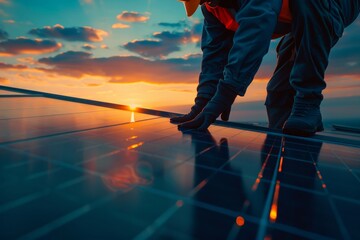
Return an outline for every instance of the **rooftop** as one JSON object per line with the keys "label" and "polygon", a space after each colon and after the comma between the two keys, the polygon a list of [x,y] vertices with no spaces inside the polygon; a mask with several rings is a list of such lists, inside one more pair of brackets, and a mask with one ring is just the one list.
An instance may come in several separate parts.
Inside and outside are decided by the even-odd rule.
{"label": "rooftop", "polygon": [[168,117],[174,113],[141,108],[132,111],[126,106],[1,86],[0,91],[0,190],[0,239],[194,239],[360,239],[358,219],[360,212],[360,135],[356,133],[332,129],[311,138],[287,136],[260,126],[246,124],[218,122],[210,127],[208,132],[179,132],[176,126],[169,123]]}

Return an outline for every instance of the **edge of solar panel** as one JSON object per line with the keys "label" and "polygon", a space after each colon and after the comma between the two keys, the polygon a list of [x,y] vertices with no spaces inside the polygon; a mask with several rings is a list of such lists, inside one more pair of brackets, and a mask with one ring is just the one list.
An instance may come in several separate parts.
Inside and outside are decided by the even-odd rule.
{"label": "edge of solar panel", "polygon": [[[0,85],[0,90],[3,90],[11,92],[25,94],[23,95],[16,95],[12,94],[6,95],[0,95],[0,98],[9,97],[42,97],[79,103],[121,110],[132,111],[129,106],[125,105],[93,100],[81,98],[62,95],[38,91],[24,89]],[[355,131],[352,135],[346,134],[344,135],[339,132],[328,134],[325,131],[325,134],[319,133],[312,137],[311,136],[311,140],[316,141],[356,147],[360,147],[360,136]],[[229,121],[227,122],[216,120],[214,125],[230,128],[232,128],[253,131],[258,132],[269,133],[275,135],[283,135],[280,130],[275,130],[253,124],[236,122]],[[171,112],[159,110],[137,107],[135,112],[167,118],[175,116],[182,115],[179,113]],[[302,137],[288,136],[293,138],[306,139]]]}

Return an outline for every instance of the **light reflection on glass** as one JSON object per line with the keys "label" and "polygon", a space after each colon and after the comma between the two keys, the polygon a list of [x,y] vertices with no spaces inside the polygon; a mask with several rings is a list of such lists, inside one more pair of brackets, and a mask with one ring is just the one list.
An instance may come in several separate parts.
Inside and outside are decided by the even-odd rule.
{"label": "light reflection on glass", "polygon": [[134,136],[136,135],[132,136],[126,139],[126,141],[128,141],[133,140],[138,138],[138,136]]}
{"label": "light reflection on glass", "polygon": [[284,157],[282,156],[281,156],[278,170],[279,173],[282,172],[282,168],[283,162]]}
{"label": "light reflection on glass", "polygon": [[280,181],[277,181],[276,184],[275,190],[273,198],[273,201],[271,206],[270,215],[269,217],[271,222],[274,223],[276,221],[278,213],[278,202],[280,186]]}
{"label": "light reflection on glass", "polygon": [[135,122],[135,118],[133,110],[131,113],[131,117],[130,122],[133,123]]}
{"label": "light reflection on glass", "polygon": [[127,149],[129,150],[134,149],[143,145],[144,142],[141,142],[134,144],[128,147]]}
{"label": "light reflection on glass", "polygon": [[151,167],[147,164],[141,162],[133,165],[126,165],[121,168],[109,173],[105,176],[102,179],[105,185],[112,191],[118,191],[127,192],[140,185],[145,186],[151,184],[153,180],[153,177]]}
{"label": "light reflection on glass", "polygon": [[245,222],[245,220],[242,216],[238,216],[236,219],[236,224],[241,227],[242,226],[244,226]]}
{"label": "light reflection on glass", "polygon": [[261,169],[255,182],[252,187],[252,191],[256,191],[258,186],[260,182],[263,177],[263,175],[264,171],[269,159],[271,156],[271,154],[270,154],[272,150],[273,146],[272,146],[263,164],[262,165]]}
{"label": "light reflection on glass", "polygon": [[182,200],[178,200],[176,203],[176,204],[178,207],[182,207],[184,203]]}

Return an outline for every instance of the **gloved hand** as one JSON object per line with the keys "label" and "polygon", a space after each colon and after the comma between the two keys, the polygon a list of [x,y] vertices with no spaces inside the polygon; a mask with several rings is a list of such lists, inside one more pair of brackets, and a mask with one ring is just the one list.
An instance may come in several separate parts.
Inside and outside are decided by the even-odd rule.
{"label": "gloved hand", "polygon": [[204,98],[200,97],[196,97],[195,100],[195,104],[191,107],[191,111],[187,114],[177,117],[170,118],[170,122],[175,124],[182,123],[193,120],[203,109],[206,105],[208,103],[209,99]]}
{"label": "gloved hand", "polygon": [[215,120],[221,114],[222,120],[227,121],[229,118],[231,107],[237,95],[237,93],[228,85],[222,81],[220,81],[216,92],[214,96],[199,115],[191,121],[183,123],[178,126],[179,130],[197,129],[203,131],[207,129]]}

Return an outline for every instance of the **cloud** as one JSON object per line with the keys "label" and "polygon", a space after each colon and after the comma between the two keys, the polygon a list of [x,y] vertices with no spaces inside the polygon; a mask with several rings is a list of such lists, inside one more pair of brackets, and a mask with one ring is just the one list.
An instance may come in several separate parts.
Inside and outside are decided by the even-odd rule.
{"label": "cloud", "polygon": [[91,83],[87,83],[86,86],[91,87],[97,87],[102,85],[103,84]]}
{"label": "cloud", "polygon": [[0,4],[10,4],[9,0],[0,0]]}
{"label": "cloud", "polygon": [[123,29],[130,28],[130,25],[125,24],[121,23],[116,23],[112,25],[112,28],[115,29]]}
{"label": "cloud", "polygon": [[6,78],[0,76],[0,83],[3,84],[9,83],[9,80]]}
{"label": "cloud", "polygon": [[34,35],[38,37],[45,38],[52,38],[63,39],[69,41],[95,42],[101,42],[105,36],[109,36],[107,32],[103,30],[85,26],[86,27],[74,27],[66,28],[61,25],[57,24],[52,27],[48,26],[41,28],[33,29],[29,31],[29,34]]}
{"label": "cloud", "polygon": [[8,33],[5,31],[1,29],[0,30],[0,40],[3,40],[8,39]]}
{"label": "cloud", "polygon": [[135,12],[123,11],[122,13],[117,16],[117,19],[121,21],[130,22],[145,22],[149,20],[149,16],[144,14],[138,13],[140,12]]}
{"label": "cloud", "polygon": [[14,24],[15,22],[15,20],[10,20],[12,19],[8,20],[3,20],[4,23],[10,24]]}
{"label": "cloud", "polygon": [[170,31],[157,32],[152,35],[156,39],[140,40],[134,40],[123,45],[124,48],[130,51],[138,54],[145,57],[151,57],[158,58],[166,56],[173,52],[180,51],[180,45],[191,41],[191,32],[187,30],[183,32],[168,32]]}
{"label": "cloud", "polygon": [[34,65],[38,63],[37,60],[32,57],[25,57],[23,58],[18,58],[17,60],[18,62],[30,65]]}
{"label": "cloud", "polygon": [[161,57],[166,56],[173,52],[181,50],[180,49],[180,47],[176,45],[172,44],[166,44],[165,42],[157,40],[134,40],[123,45],[124,48],[132,52],[134,52],[142,56],[147,57]]}
{"label": "cloud", "polygon": [[93,4],[93,0],[81,0],[81,3],[84,4]]}
{"label": "cloud", "polygon": [[182,20],[180,21],[175,23],[171,23],[163,22],[158,23],[158,25],[163,27],[178,28],[184,28],[189,27],[189,26],[186,21]]}
{"label": "cloud", "polygon": [[102,44],[101,47],[103,49],[109,49],[108,45],[104,44]]}
{"label": "cloud", "polygon": [[0,17],[7,17],[8,15],[4,10],[0,9]]}
{"label": "cloud", "polygon": [[106,77],[110,83],[127,83],[144,82],[161,84],[178,83],[196,83],[197,81],[198,71],[200,67],[200,56],[193,56],[186,58],[177,58],[162,60],[156,60],[152,61],[138,57],[130,56],[116,56],[105,58],[93,58],[91,53],[71,51],[59,54],[55,57],[43,58],[38,61],[41,63],[46,64],[48,68],[37,69],[50,73],[55,73],[59,75],[70,76],[76,78],[81,78],[87,76]]}
{"label": "cloud", "polygon": [[96,47],[96,46],[89,44],[85,44],[81,47],[84,49],[89,51],[97,48]]}
{"label": "cloud", "polygon": [[0,69],[11,70],[22,70],[27,69],[27,66],[23,65],[14,65],[1,62],[0,63]]}
{"label": "cloud", "polygon": [[[199,47],[202,31],[202,23],[198,22],[194,22],[191,28],[186,28],[182,31],[167,31],[157,32],[153,33],[152,38],[143,40],[134,40],[123,45],[122,47],[130,51],[138,54],[144,57],[161,58],[167,56],[172,53],[181,50],[181,45],[189,43],[195,43]],[[177,23],[159,23],[163,26],[168,26],[175,27],[183,25],[187,25],[185,21],[180,21]]]}
{"label": "cloud", "polygon": [[360,40],[360,36],[357,25],[360,21],[359,19],[357,22],[350,27],[346,29],[344,36],[340,39],[338,43],[332,50],[327,73],[334,75],[342,74],[351,75],[360,75],[360,46],[359,44]]}
{"label": "cloud", "polygon": [[13,39],[9,39],[0,43],[0,56],[11,56],[21,54],[41,54],[53,52],[59,50],[62,46],[63,45],[52,40],[44,40],[36,39],[34,40],[22,37],[21,38]]}

